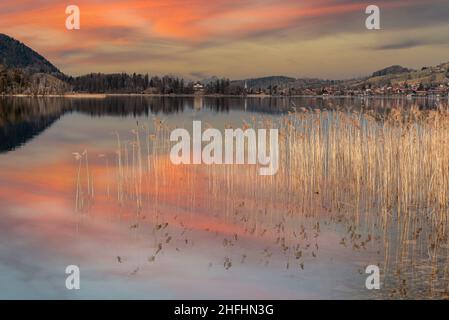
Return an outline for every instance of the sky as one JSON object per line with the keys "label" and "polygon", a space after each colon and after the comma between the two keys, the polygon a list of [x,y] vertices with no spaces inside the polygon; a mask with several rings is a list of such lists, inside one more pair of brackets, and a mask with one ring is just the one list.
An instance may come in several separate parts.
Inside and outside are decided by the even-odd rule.
{"label": "sky", "polygon": [[[396,64],[412,68],[419,68],[449,61],[449,0],[377,0],[367,1],[345,0],[131,0],[73,0],[69,2],[58,0],[0,0],[0,32],[13,37],[29,46],[44,56],[66,74],[77,75],[93,72],[136,72],[154,75],[171,74],[193,79],[200,79],[215,76],[239,79],[273,75],[283,75],[297,77],[316,77],[330,79],[343,79],[367,75],[379,69]],[[67,15],[65,11],[68,4],[78,5],[80,12],[81,29],[68,31],[65,26]],[[380,30],[368,30],[365,26],[366,15],[365,10],[368,5],[377,5],[380,9]]]}

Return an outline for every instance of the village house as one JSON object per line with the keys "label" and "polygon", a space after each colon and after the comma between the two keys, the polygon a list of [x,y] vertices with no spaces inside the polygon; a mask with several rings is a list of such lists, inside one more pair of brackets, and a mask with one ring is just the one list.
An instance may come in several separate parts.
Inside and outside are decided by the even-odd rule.
{"label": "village house", "polygon": [[193,86],[194,93],[197,94],[204,94],[205,90],[204,85],[199,82],[196,82]]}

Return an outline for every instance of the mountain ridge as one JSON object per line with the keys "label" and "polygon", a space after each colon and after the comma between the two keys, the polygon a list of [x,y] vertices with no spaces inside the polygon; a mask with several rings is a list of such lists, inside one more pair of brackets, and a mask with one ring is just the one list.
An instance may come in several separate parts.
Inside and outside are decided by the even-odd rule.
{"label": "mountain ridge", "polygon": [[[21,42],[7,35],[0,33],[0,94],[60,94],[70,91],[93,93],[145,93],[149,92],[157,94],[194,94],[193,80],[187,83],[184,79],[171,76],[154,76],[150,79],[148,75],[136,74],[110,74],[92,73],[88,75],[73,77],[64,75],[60,70],[44,57]],[[220,94],[239,95],[255,93],[296,95],[307,94],[334,94],[341,95],[359,93],[367,89],[390,88],[397,87],[395,93],[401,93],[445,86],[446,90],[449,86],[449,62],[433,67],[424,67],[420,70],[414,70],[398,65],[393,65],[376,71],[366,77],[343,80],[337,80],[313,78],[297,78],[280,75],[275,75],[237,80],[221,79],[215,76],[206,79],[202,82],[205,88],[202,93],[209,94]],[[402,90],[404,83],[406,88]]]}
{"label": "mountain ridge", "polygon": [[36,73],[44,73],[60,75],[62,72],[44,57],[32,49],[21,42],[7,35],[0,33],[0,63],[8,68],[19,68],[31,74]]}

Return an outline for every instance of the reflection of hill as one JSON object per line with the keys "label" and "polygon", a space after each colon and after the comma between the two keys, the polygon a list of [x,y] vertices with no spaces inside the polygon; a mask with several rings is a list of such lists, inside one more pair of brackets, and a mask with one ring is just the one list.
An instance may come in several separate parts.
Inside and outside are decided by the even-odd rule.
{"label": "reflection of hill", "polygon": [[[161,113],[166,114],[181,112],[192,109],[197,105],[193,97],[159,97],[137,96],[124,96],[118,97],[110,96],[104,99],[87,99],[48,97],[36,97],[32,98],[26,97],[6,97],[0,98],[0,152],[13,150],[41,133],[67,112],[78,112],[94,116],[138,116]],[[258,109],[264,112],[270,112],[279,111],[282,107],[276,99],[250,99],[245,103],[243,99],[236,98],[206,97],[201,105],[203,108],[220,112],[232,109],[250,110],[254,111]]]}
{"label": "reflection of hill", "polygon": [[10,151],[23,144],[42,132],[59,118],[64,113],[58,104],[52,103],[48,103],[47,99],[37,98],[2,98],[0,101],[0,152]]}
{"label": "reflection of hill", "polygon": [[32,120],[25,120],[16,124],[9,124],[5,126],[0,127],[0,152],[10,151],[24,144],[29,140],[38,135],[42,132],[60,117],[50,115],[46,117],[38,117],[38,119]]}
{"label": "reflection of hill", "polygon": [[[253,97],[249,98],[229,97],[167,97],[145,96],[109,96],[103,99],[90,99],[51,97],[30,98],[26,97],[0,97],[0,152],[10,151],[26,142],[41,133],[67,112],[78,112],[96,117],[107,116],[146,116],[150,114],[166,114],[182,112],[187,110],[202,109],[211,110],[217,112],[227,112],[231,110],[238,110],[271,114],[276,114],[303,107],[308,108],[331,108],[337,106],[351,108],[389,109],[395,106],[404,106],[411,103],[402,98],[392,99],[331,98],[327,99],[308,97],[294,98]],[[413,100],[417,105],[423,108],[431,107],[435,102],[424,98],[424,100]]]}

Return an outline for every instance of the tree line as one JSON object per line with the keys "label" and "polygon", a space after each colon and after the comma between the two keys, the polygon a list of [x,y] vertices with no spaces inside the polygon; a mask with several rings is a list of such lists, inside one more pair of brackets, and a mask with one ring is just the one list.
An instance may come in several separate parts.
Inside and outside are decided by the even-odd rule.
{"label": "tree line", "polygon": [[[114,74],[92,73],[91,74],[74,77],[68,77],[64,80],[71,86],[73,91],[77,92],[98,93],[139,93],[162,94],[194,94],[194,81],[187,81],[182,78],[166,75],[161,77],[157,76],[150,76],[147,74],[136,74],[118,73]],[[231,88],[230,79],[217,79],[208,83],[204,87],[204,92],[208,94],[231,94]]]}
{"label": "tree line", "polygon": [[[133,93],[140,94],[144,93],[149,94],[191,94],[195,93],[194,86],[195,82],[186,80],[182,78],[168,75],[162,76],[150,76],[147,74],[137,74],[117,73],[113,74],[93,73],[75,77],[62,74],[56,75],[52,75],[41,73],[29,74],[23,70],[17,68],[11,69],[3,68],[0,64],[0,94],[59,94],[71,92],[82,93],[114,93],[129,94]],[[209,81],[203,86],[203,93],[208,94],[241,94],[243,89],[231,84],[229,79],[222,78]]]}

